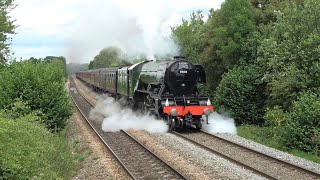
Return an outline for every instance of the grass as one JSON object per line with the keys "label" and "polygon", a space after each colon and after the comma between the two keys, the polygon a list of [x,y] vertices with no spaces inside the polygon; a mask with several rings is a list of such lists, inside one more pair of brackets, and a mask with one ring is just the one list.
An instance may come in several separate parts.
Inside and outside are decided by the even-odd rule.
{"label": "grass", "polygon": [[69,179],[72,175],[76,166],[75,155],[72,153],[71,148],[65,137],[61,135],[50,133],[46,128],[41,125],[31,122],[30,121],[29,117],[22,118],[17,120],[13,120],[0,117],[0,179]]}
{"label": "grass", "polygon": [[238,126],[237,129],[238,135],[247,139],[249,139],[262,144],[282,151],[285,151],[296,156],[304,158],[317,163],[320,163],[320,156],[317,156],[314,154],[295,149],[287,149],[281,146],[281,142],[280,138],[275,136],[272,128],[270,127],[262,127],[250,125],[241,125],[243,126]]}

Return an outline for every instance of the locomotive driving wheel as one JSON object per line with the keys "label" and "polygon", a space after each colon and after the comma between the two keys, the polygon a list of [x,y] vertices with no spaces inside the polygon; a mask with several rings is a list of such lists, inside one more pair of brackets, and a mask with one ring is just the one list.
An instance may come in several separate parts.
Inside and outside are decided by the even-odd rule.
{"label": "locomotive driving wheel", "polygon": [[197,119],[195,120],[196,124],[195,125],[197,130],[203,129],[202,128],[203,123],[202,125],[203,119],[201,118],[199,119]]}
{"label": "locomotive driving wheel", "polygon": [[154,104],[153,100],[150,95],[145,95],[147,96],[144,96],[142,109],[143,109],[144,112],[149,112],[147,111],[153,112],[154,110]]}
{"label": "locomotive driving wheel", "polygon": [[202,128],[202,123],[200,121],[197,125],[196,123],[196,129],[199,130]]}
{"label": "locomotive driving wheel", "polygon": [[178,120],[174,117],[170,116],[166,116],[167,123],[169,126],[169,131],[173,131],[176,130],[177,126],[177,122],[176,121]]}

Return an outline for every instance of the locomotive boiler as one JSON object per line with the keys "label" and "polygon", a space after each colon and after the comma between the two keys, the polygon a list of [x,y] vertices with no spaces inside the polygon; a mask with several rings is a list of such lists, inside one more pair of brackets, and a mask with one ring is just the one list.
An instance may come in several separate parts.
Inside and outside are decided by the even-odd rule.
{"label": "locomotive boiler", "polygon": [[145,61],[126,67],[106,68],[90,71],[85,71],[76,73],[77,77],[96,88],[110,93],[117,97],[126,97],[135,109],[141,109],[144,111],[149,111],[157,116],[166,120],[171,130],[179,127],[194,126],[200,130],[204,121],[208,122],[208,117],[213,111],[213,107],[208,97],[198,95],[197,83],[206,83],[206,78],[204,68],[200,65],[195,65],[189,62],[183,57],[174,57],[174,59],[169,61]]}

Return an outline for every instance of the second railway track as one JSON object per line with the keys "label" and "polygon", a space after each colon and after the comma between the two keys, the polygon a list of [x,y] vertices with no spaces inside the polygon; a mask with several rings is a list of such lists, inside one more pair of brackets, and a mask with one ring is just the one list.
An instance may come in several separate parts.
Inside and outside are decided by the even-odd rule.
{"label": "second railway track", "polygon": [[132,137],[131,135],[124,131],[116,132],[103,132],[101,129],[101,124],[90,120],[88,117],[93,104],[88,102],[79,92],[76,87],[73,79],[70,79],[70,87],[73,87],[74,90],[70,92],[74,102],[83,116],[108,149],[111,151],[119,162],[133,179],[187,179],[187,178],[154,154]]}
{"label": "second railway track", "polygon": [[320,179],[320,175],[318,173],[301,167],[278,159],[251,149],[236,143],[232,142],[211,134],[206,133],[201,131],[196,133],[194,132],[185,132],[181,133],[177,132],[172,132],[173,134],[207,150],[213,153],[228,159],[239,165],[260,175],[269,179]]}
{"label": "second railway track", "polygon": [[[306,169],[270,156],[245,147],[241,145],[204,132],[190,133],[182,133],[172,132],[176,135],[189,141],[194,144],[214,153],[232,162],[252,171],[252,172],[268,179],[320,179],[320,174],[311,170]],[[149,166],[157,166],[152,159],[145,155],[151,152],[143,152],[138,148],[145,147],[141,144],[136,148],[131,148],[131,142],[130,138],[135,138],[123,131],[116,133],[101,133],[103,139],[108,139],[108,141],[115,151],[119,152],[123,151],[121,157],[117,157],[129,163],[123,163],[123,165],[136,179],[184,179],[185,177],[181,175],[177,175],[177,176],[169,174],[159,168],[151,169],[144,170],[143,165],[145,162],[149,162]],[[142,167],[142,168],[129,171],[131,165],[136,166]],[[132,154],[139,155],[139,160],[132,156]],[[83,109],[87,114],[90,112],[85,109],[90,109],[91,107]],[[101,132],[101,122],[97,126]],[[175,171],[174,169],[169,167],[170,171]],[[131,149],[130,153],[126,149]],[[160,174],[155,174],[155,172],[159,172]],[[89,103],[87,102],[83,102],[82,104]],[[90,106],[94,106],[92,102]],[[138,164],[142,162],[142,166]],[[138,174],[142,172],[142,176]],[[124,142],[122,144],[118,142]]]}

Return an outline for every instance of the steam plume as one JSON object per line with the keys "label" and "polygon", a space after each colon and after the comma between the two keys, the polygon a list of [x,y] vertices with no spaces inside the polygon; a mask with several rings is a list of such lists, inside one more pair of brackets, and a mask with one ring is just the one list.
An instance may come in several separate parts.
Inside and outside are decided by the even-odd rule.
{"label": "steam plume", "polygon": [[[96,0],[93,4],[91,0],[84,0],[79,2],[79,7],[87,7],[84,9],[78,9],[74,15],[77,22],[75,26],[69,32],[70,36],[67,40],[69,47],[67,54],[67,59],[74,62],[78,59],[86,58],[90,60],[104,48],[111,46],[119,47],[125,53],[130,57],[135,57],[140,55],[144,55],[153,60],[155,55],[159,56],[176,55],[178,52],[178,47],[170,37],[170,26],[168,23],[172,14],[174,14],[173,8],[171,9],[167,0],[161,1],[154,1],[140,0],[135,3],[128,2],[121,0],[117,1],[107,0]],[[144,9],[137,7],[140,6],[146,7]]]}
{"label": "steam plume", "polygon": [[234,119],[221,115],[216,112],[213,112],[209,117],[209,124],[204,123],[203,126],[203,130],[210,133],[217,134],[221,134],[225,133],[230,134],[237,134],[237,132],[236,127],[234,123]]}
{"label": "steam plume", "polygon": [[124,107],[117,101],[113,98],[109,97],[104,97],[99,100],[97,105],[95,109],[90,112],[90,118],[102,123],[102,130],[106,132],[116,132],[120,130],[126,130],[130,129],[139,130],[145,130],[151,132],[162,133],[168,130],[166,123],[162,120],[158,120],[154,117],[148,114],[142,114],[134,111],[129,108]]}

